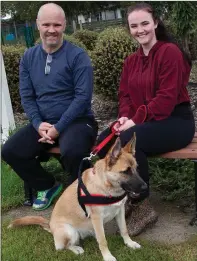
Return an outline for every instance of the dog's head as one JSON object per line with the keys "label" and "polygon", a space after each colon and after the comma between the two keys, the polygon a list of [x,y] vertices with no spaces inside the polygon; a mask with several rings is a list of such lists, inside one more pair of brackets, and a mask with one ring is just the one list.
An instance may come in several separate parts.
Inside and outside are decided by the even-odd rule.
{"label": "dog's head", "polygon": [[115,143],[109,151],[105,158],[106,168],[106,179],[109,184],[115,188],[121,188],[127,192],[134,197],[140,193],[147,189],[147,185],[137,173],[137,164],[136,160],[134,156],[135,155],[136,135],[134,134],[132,138],[126,145],[123,149],[121,146],[120,138],[117,138]]}

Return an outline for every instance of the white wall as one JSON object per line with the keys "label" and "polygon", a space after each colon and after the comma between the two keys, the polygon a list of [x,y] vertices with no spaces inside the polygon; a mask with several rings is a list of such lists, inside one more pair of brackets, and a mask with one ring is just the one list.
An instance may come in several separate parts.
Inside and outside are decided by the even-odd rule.
{"label": "white wall", "polygon": [[1,65],[1,73],[2,77],[1,84],[1,93],[2,91],[1,100],[1,109],[2,107],[1,113],[2,111],[1,120],[1,137],[3,143],[6,139],[7,139],[9,134],[9,130],[13,130],[15,127],[15,123],[14,118],[11,101],[8,87],[6,75],[3,58],[2,54],[0,51]]}
{"label": "white wall", "polygon": [[83,15],[81,14],[79,15],[78,16],[78,21],[79,25],[81,20],[81,23],[85,23],[85,19]]}
{"label": "white wall", "polygon": [[121,19],[122,17],[120,9],[117,9],[116,12],[117,19]]}

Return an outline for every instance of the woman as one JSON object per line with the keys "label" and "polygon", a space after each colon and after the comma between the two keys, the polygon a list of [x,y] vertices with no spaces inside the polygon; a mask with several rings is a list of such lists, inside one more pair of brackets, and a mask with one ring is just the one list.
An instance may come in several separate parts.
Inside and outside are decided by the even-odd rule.
{"label": "woman", "polygon": [[[149,184],[148,162],[147,157],[183,148],[190,143],[194,135],[195,129],[195,125],[193,115],[190,106],[190,99],[186,87],[188,83],[191,67],[191,63],[186,53],[181,50],[169,37],[162,22],[156,16],[151,6],[145,3],[138,3],[128,9],[127,16],[128,26],[132,37],[140,43],[140,48],[133,54],[126,58],[124,64],[120,82],[119,95],[119,117],[118,122],[115,127],[120,136],[123,147],[127,143],[135,132],[137,137],[136,148],[136,158],[138,165],[138,172],[147,184]],[[130,197],[127,202],[126,211],[127,223],[128,229],[131,235],[136,235],[143,231],[146,226],[157,221],[157,215],[151,206],[148,200],[149,190],[136,200]],[[107,151],[114,141],[113,139],[100,153],[100,157],[104,157]],[[109,133],[109,128],[99,136],[98,143],[106,137]]]}

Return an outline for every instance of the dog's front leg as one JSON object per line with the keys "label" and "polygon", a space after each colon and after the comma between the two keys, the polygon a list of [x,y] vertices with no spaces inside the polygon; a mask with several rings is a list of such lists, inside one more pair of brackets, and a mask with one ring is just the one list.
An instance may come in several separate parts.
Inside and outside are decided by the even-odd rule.
{"label": "dog's front leg", "polygon": [[91,219],[95,233],[97,241],[99,245],[100,250],[102,254],[104,261],[116,261],[116,259],[110,252],[108,248],[107,241],[105,235],[103,223],[103,219],[100,214],[101,213],[95,212],[93,211],[91,215]]}
{"label": "dog's front leg", "polygon": [[121,235],[124,241],[125,245],[127,245],[129,247],[134,249],[142,247],[136,242],[131,240],[131,239],[128,234],[128,231],[126,226],[125,215],[125,207],[126,206],[122,205],[119,212],[116,216],[116,221],[118,225],[120,232]]}

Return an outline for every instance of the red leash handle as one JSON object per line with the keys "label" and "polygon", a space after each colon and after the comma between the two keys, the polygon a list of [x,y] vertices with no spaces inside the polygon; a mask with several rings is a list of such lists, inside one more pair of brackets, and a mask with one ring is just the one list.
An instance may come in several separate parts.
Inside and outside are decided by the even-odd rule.
{"label": "red leash handle", "polygon": [[114,128],[115,124],[119,121],[115,121],[111,124],[110,128],[111,132],[111,134],[110,134],[99,144],[92,150],[91,155],[94,156],[110,141],[116,133],[117,132]]}

